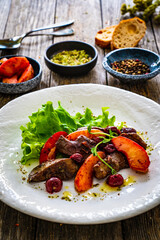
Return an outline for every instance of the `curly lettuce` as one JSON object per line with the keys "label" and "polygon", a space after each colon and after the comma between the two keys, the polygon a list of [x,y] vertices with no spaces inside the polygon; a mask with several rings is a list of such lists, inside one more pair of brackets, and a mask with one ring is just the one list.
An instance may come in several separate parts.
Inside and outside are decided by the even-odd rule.
{"label": "curly lettuce", "polygon": [[23,151],[23,156],[21,160],[21,164],[26,164],[28,160],[35,159],[35,160],[39,159],[40,153],[43,146],[47,139],[55,133],[59,131],[66,131],[68,134],[76,130],[81,127],[88,126],[95,126],[104,128],[109,125],[114,127],[115,120],[115,116],[109,117],[108,107],[102,107],[102,115],[97,116],[97,117],[93,115],[92,111],[87,107],[83,115],[78,112],[75,116],[71,116],[68,111],[67,111],[62,107],[60,102],[58,102],[58,107],[54,109],[52,102],[48,101],[46,104],[42,105],[42,107],[38,109],[38,111],[29,116],[30,121],[25,126],[21,126],[20,128],[22,132],[22,142],[21,147]]}

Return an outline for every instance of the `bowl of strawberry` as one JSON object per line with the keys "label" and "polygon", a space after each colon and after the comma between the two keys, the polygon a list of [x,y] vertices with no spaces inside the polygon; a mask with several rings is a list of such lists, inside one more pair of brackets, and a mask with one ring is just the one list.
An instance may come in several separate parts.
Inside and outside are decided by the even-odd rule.
{"label": "bowl of strawberry", "polygon": [[12,94],[19,94],[27,92],[35,88],[40,83],[42,75],[41,64],[40,66],[39,62],[32,58],[24,56],[18,55],[8,55],[10,56],[6,56],[0,57],[0,91],[1,93]]}

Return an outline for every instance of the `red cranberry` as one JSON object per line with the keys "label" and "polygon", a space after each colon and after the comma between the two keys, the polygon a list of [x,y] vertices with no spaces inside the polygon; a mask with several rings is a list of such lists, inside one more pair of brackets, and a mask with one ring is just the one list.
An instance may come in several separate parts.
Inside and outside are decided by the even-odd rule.
{"label": "red cranberry", "polygon": [[111,130],[113,132],[117,133],[119,135],[122,133],[120,131],[117,127],[113,126],[109,126],[105,128],[104,131],[105,132],[109,134],[109,130]]}
{"label": "red cranberry", "polygon": [[75,153],[71,155],[70,158],[78,163],[81,163],[83,160],[83,156],[79,153]]}
{"label": "red cranberry", "polygon": [[116,149],[112,143],[108,143],[110,144],[106,144],[106,146],[104,148],[105,152],[108,153],[113,153]]}
{"label": "red cranberry", "polygon": [[123,176],[119,174],[113,174],[115,175],[110,175],[107,179],[107,184],[112,187],[117,187],[122,185],[124,181]]}
{"label": "red cranberry", "polygon": [[63,183],[62,184],[62,180],[56,177],[54,177],[50,178],[50,179],[46,181],[46,191],[49,193],[57,192],[61,191]]}
{"label": "red cranberry", "polygon": [[136,130],[133,128],[122,128],[121,131],[121,133],[136,133]]}

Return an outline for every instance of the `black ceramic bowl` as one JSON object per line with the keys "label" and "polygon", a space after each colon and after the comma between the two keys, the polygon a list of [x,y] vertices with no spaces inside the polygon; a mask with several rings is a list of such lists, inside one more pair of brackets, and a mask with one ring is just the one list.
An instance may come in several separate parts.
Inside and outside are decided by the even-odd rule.
{"label": "black ceramic bowl", "polygon": [[[96,48],[89,44],[84,42],[78,41],[62,41],[64,42],[59,42],[52,45],[47,48],[44,56],[45,62],[47,66],[50,70],[62,75],[74,76],[77,75],[82,75],[90,71],[96,64],[98,55],[97,52]],[[65,50],[69,51],[70,50],[76,50],[85,50],[85,52],[93,59],[87,63],[81,65],[71,66],[66,66],[54,63],[51,60],[53,56],[54,55]]]}
{"label": "black ceramic bowl", "polygon": [[[32,66],[34,70],[34,74],[35,74],[34,78],[31,79],[27,81],[20,83],[11,84],[5,83],[0,82],[0,91],[1,93],[12,94],[19,94],[27,92],[33,89],[40,83],[42,75],[42,71],[41,66],[39,63],[39,62],[32,58],[25,56],[22,57],[26,57]],[[11,55],[7,56],[4,56],[0,57],[0,59],[4,58],[8,58],[21,56],[23,55]]]}
{"label": "black ceramic bowl", "polygon": [[[132,82],[138,83],[136,82],[143,82],[154,77],[160,73],[160,56],[157,54],[151,51],[145,49],[137,48],[125,48],[121,49],[115,50],[107,54],[104,58],[103,62],[103,66],[107,72],[108,72],[113,76],[116,78],[118,78],[121,82],[125,83]],[[150,73],[141,75],[135,75],[123,74],[116,71],[111,68],[111,63],[113,63],[115,61],[125,60],[126,59],[138,59],[140,60],[149,66],[150,70]]]}

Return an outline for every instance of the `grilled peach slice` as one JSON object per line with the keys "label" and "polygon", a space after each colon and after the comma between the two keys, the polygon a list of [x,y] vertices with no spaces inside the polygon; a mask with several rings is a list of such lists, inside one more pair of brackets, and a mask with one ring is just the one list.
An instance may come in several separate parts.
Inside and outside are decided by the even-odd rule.
{"label": "grilled peach slice", "polygon": [[[82,192],[86,191],[92,187],[93,177],[93,167],[99,160],[98,156],[93,156],[93,154],[91,154],[84,162],[83,164],[78,171],[76,176],[75,178],[74,185],[75,183],[75,188],[78,192]],[[98,155],[102,158],[106,157],[105,156],[105,153],[103,152],[98,152]]]}
{"label": "grilled peach slice", "polygon": [[126,157],[128,161],[130,168],[137,171],[142,172],[147,172],[150,162],[149,157],[145,149],[135,142],[125,137],[119,136],[112,139],[112,142],[117,150],[123,153]]}
{"label": "grilled peach slice", "polygon": [[101,133],[103,133],[101,130],[97,129],[91,129],[91,133],[88,133],[90,132],[86,129],[84,130],[78,130],[69,134],[66,138],[71,141],[75,141],[80,135],[86,136],[87,138],[94,139],[96,137],[98,137],[102,135]]}
{"label": "grilled peach slice", "polygon": [[15,75],[9,78],[4,78],[3,77],[2,82],[5,83],[11,84],[18,83],[18,79],[17,75]]}
{"label": "grilled peach slice", "polygon": [[33,78],[34,76],[34,70],[31,64],[24,70],[24,71],[20,77],[18,81],[19,83],[27,81]]}
{"label": "grilled peach slice", "polygon": [[26,57],[13,57],[3,62],[0,66],[0,76],[6,77],[9,78],[16,74],[16,75],[20,76],[29,65],[30,64]]}

